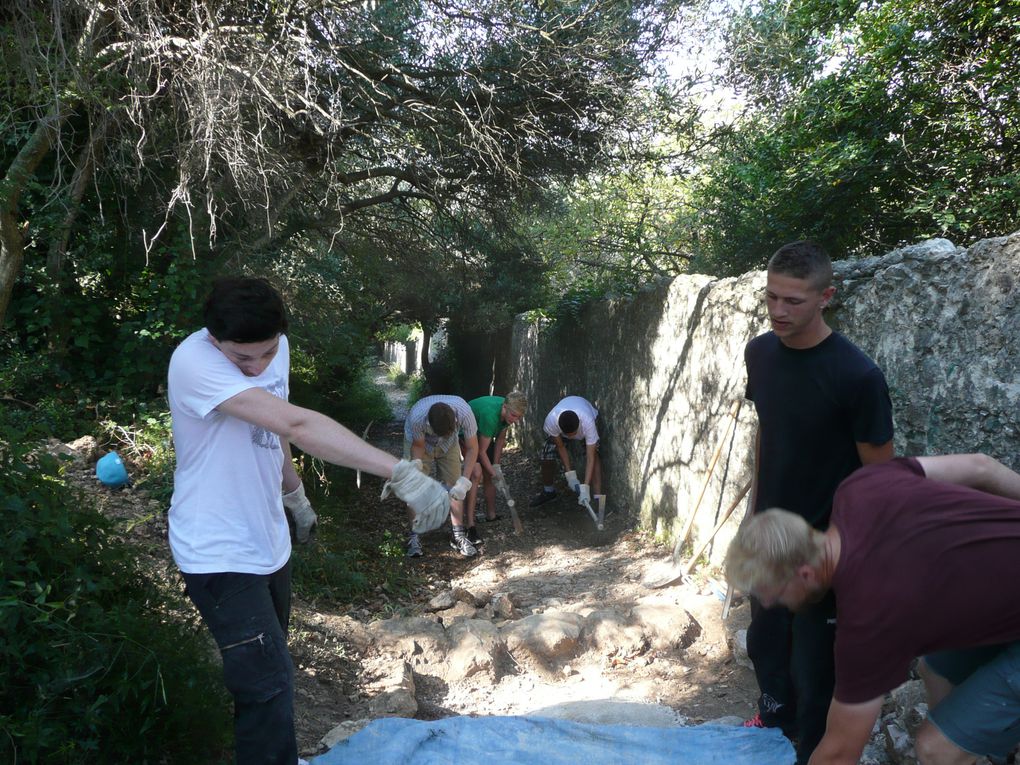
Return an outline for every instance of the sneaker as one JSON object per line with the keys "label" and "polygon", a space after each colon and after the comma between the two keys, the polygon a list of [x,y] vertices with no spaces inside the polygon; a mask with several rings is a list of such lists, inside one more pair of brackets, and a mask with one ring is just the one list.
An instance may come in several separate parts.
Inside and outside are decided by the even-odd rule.
{"label": "sneaker", "polygon": [[549,492],[543,489],[534,497],[530,501],[529,506],[533,508],[538,507],[553,500],[557,497],[556,491]]}
{"label": "sneaker", "polygon": [[756,712],[753,717],[743,722],[743,727],[748,728],[764,728],[766,727],[761,718],[760,712]]}
{"label": "sneaker", "polygon": [[471,527],[467,528],[466,533],[468,540],[477,548],[481,547],[484,543],[484,541],[480,536],[475,526]]}
{"label": "sneaker", "polygon": [[406,545],[406,557],[413,558],[422,557],[423,553],[422,547],[420,541],[419,534],[413,533],[409,535]]}
{"label": "sneaker", "polygon": [[468,538],[467,534],[451,537],[450,544],[451,548],[459,552],[464,557],[474,557],[478,553],[477,549]]}

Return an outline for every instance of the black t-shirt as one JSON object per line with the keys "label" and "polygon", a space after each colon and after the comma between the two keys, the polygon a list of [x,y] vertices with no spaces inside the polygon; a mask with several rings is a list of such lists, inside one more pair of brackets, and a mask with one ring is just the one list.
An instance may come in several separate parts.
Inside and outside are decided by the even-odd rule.
{"label": "black t-shirt", "polygon": [[886,380],[875,362],[837,331],[812,348],[795,350],[784,345],[772,331],[750,340],[744,351],[748,378],[746,397],[755,403],[761,430],[758,483],[755,513],[774,506],[798,513],[816,528],[823,529],[828,525],[834,492],[841,481],[861,465],[855,443],[884,444],[893,438],[892,409]]}

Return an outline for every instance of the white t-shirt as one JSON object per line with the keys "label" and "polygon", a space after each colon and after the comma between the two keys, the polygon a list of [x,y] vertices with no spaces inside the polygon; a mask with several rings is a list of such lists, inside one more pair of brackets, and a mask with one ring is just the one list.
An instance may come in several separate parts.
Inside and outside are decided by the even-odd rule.
{"label": "white t-shirt", "polygon": [[[457,444],[459,434],[469,437],[477,435],[477,422],[473,412],[467,402],[462,398],[450,395],[433,395],[421,399],[413,405],[405,420],[405,440],[409,442],[424,439],[426,446],[426,454],[443,454]],[[455,413],[456,425],[452,435],[442,439],[431,431],[428,421],[428,414],[431,407],[438,403],[447,404]]]}
{"label": "white t-shirt", "polygon": [[544,432],[549,436],[554,436],[566,437],[559,428],[558,419],[561,413],[565,411],[572,411],[577,414],[579,421],[579,427],[572,439],[577,440],[584,440],[587,446],[598,443],[599,439],[595,422],[599,412],[585,399],[578,396],[568,396],[561,400],[548,414],[544,423]]}
{"label": "white t-shirt", "polygon": [[281,335],[278,352],[263,374],[248,378],[212,342],[207,329],[202,329],[186,338],[172,354],[168,376],[168,392],[177,462],[169,518],[169,539],[174,559],[182,572],[196,574],[226,572],[270,574],[285,566],[291,554],[290,534],[282,503],[283,453],[278,435],[217,410],[217,406],[240,392],[257,387],[286,400],[289,392],[289,345],[286,337]]}

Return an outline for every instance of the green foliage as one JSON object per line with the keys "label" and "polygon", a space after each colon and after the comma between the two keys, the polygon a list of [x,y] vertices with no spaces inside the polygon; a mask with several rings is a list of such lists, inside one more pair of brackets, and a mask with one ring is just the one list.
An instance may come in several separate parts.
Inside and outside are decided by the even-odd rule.
{"label": "green foliage", "polygon": [[408,392],[408,407],[412,405],[429,394],[428,382],[419,370],[409,377],[407,386]]}
{"label": "green foliage", "polygon": [[60,481],[58,463],[45,455],[26,456],[19,447],[22,434],[0,424],[0,506],[6,531],[0,543],[0,696],[0,760],[24,762],[83,763],[106,762],[210,762],[221,754],[229,740],[230,718],[210,644],[192,621],[166,618],[167,610],[180,605],[142,575],[128,552],[113,538],[109,524]]}
{"label": "green foliage", "polygon": [[132,466],[134,474],[141,476],[136,485],[147,490],[152,498],[168,506],[173,490],[173,475],[176,464],[173,443],[171,414],[163,406],[161,401],[149,405],[139,403],[129,424],[122,424],[109,420],[101,421],[100,426],[105,437]]}
{"label": "green foliage", "polygon": [[314,543],[304,546],[296,545],[292,559],[294,592],[309,602],[357,602],[373,596],[379,588],[393,596],[408,593],[413,583],[413,571],[406,566],[402,539],[386,530],[380,543],[378,519],[364,516],[360,506],[351,471],[329,466],[325,471],[331,494],[312,496],[316,485],[305,484],[319,519]]}
{"label": "green foliage", "polygon": [[704,211],[698,233],[701,270],[727,274],[762,265],[773,250],[786,241],[810,236],[824,242],[837,257],[871,254],[926,237],[946,236],[961,244],[1015,230],[1020,192],[1020,109],[1013,74],[1020,65],[1020,15],[1015,4],[955,0],[935,7],[921,0],[898,0],[877,4],[800,0],[759,4],[735,16],[730,37],[735,82],[741,87],[751,106],[728,140],[720,143],[695,188],[695,207]]}

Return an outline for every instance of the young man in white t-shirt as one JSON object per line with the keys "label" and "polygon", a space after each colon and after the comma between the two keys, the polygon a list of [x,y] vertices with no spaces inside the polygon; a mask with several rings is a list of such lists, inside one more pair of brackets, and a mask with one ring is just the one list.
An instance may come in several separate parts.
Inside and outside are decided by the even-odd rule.
{"label": "young man in white t-shirt", "polygon": [[286,643],[290,606],[290,534],[284,506],[294,515],[296,539],[306,542],[316,519],[290,458],[290,443],[325,461],[389,478],[383,494],[390,490],[410,505],[422,531],[443,523],[452,505],[448,492],[409,463],[376,449],[327,416],[288,403],[289,365],[286,311],[281,297],[264,279],[238,278],[217,281],[204,307],[205,327],[186,338],[173,353],[168,374],[168,391],[177,461],[169,519],[169,536],[173,556],[184,577],[188,593],[220,648],[226,686],[235,700],[235,759],[238,764],[294,765],[298,762],[293,719],[293,668]]}
{"label": "young man in white t-shirt", "polygon": [[[566,480],[570,489],[579,495],[579,503],[601,494],[601,464],[598,450],[599,440],[596,423],[599,413],[591,403],[579,396],[567,396],[554,406],[545,419],[544,428],[546,439],[540,457],[543,488],[530,502],[530,507],[537,507],[557,497],[553,483],[555,475],[555,461],[558,456],[564,466]],[[586,456],[584,482],[578,481],[576,473],[572,468],[570,456],[566,441],[583,442]]]}

